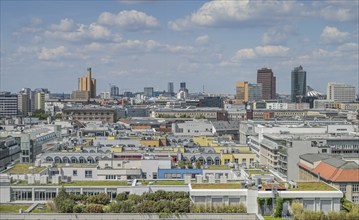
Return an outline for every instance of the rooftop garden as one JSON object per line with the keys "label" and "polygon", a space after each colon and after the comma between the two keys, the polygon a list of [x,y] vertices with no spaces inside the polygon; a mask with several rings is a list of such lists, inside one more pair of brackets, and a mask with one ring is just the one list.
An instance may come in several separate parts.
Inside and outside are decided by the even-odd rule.
{"label": "rooftop garden", "polygon": [[241,184],[230,183],[224,184],[210,184],[204,183],[206,184],[191,184],[192,189],[239,189],[241,188]]}
{"label": "rooftop garden", "polygon": [[14,167],[4,172],[4,173],[9,174],[25,174],[38,173],[46,168],[43,167],[35,167],[34,164],[17,163]]}
{"label": "rooftop garden", "polygon": [[336,189],[327,184],[323,182],[296,182],[297,186],[296,188],[291,188],[287,190],[291,191],[337,191]]}
{"label": "rooftop garden", "polygon": [[256,169],[258,170],[245,170],[248,175],[256,174],[261,175],[265,174],[269,174],[271,173],[263,170]]}
{"label": "rooftop garden", "polygon": [[209,166],[205,169],[208,170],[230,170],[230,168],[226,165],[212,165],[210,166]]}
{"label": "rooftop garden", "polygon": [[1,204],[0,207],[0,213],[19,213],[19,209],[23,209],[21,210],[24,211],[30,207],[30,205],[20,204]]}
{"label": "rooftop garden", "polygon": [[151,185],[184,185],[184,181],[182,180],[158,180],[154,181],[142,180],[141,183],[143,185],[150,185],[150,183],[154,183]]}

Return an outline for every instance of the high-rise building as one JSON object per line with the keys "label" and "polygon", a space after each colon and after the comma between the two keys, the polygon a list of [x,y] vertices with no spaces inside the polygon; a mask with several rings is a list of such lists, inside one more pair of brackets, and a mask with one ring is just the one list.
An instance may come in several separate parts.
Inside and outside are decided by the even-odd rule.
{"label": "high-rise building", "polygon": [[297,102],[298,99],[304,97],[306,94],[306,71],[304,71],[302,66],[298,66],[300,67],[295,67],[294,69],[291,73],[291,101],[293,102]]}
{"label": "high-rise building", "polygon": [[167,93],[172,94],[174,93],[174,83],[172,82],[168,82],[168,84]]}
{"label": "high-rise building", "polygon": [[119,96],[119,87],[118,87],[114,85],[110,87],[112,88],[111,89],[110,93],[111,97]]}
{"label": "high-rise building", "polygon": [[152,87],[144,87],[144,96],[151,97],[153,97],[154,88]]}
{"label": "high-rise building", "polygon": [[29,112],[30,102],[29,95],[20,93],[18,95],[18,113],[24,116],[27,116]]}
{"label": "high-rise building", "polygon": [[262,69],[257,70],[257,84],[261,83],[262,85],[262,98],[265,100],[276,99],[276,78],[273,73],[271,69],[266,68],[262,68]]}
{"label": "high-rise building", "polygon": [[327,84],[327,100],[331,100],[343,102],[351,102],[356,100],[355,87],[355,86],[350,85],[343,83],[338,83],[332,82]]}
{"label": "high-rise building", "polygon": [[239,103],[248,102],[248,83],[247,81],[243,82],[240,81],[236,82],[236,102]]}
{"label": "high-rise building", "polygon": [[262,85],[261,83],[257,84],[253,84],[249,83],[248,86],[248,101],[258,101],[263,100],[262,95]]}
{"label": "high-rise building", "polygon": [[185,90],[186,88],[186,82],[180,82],[180,90]]}
{"label": "high-rise building", "polygon": [[45,110],[45,93],[43,92],[36,92],[35,95],[35,110]]}
{"label": "high-rise building", "polygon": [[90,67],[88,68],[87,69],[87,76],[79,78],[79,86],[78,91],[84,92],[85,91],[89,93],[89,98],[95,98],[96,96],[96,79],[92,78],[91,67]]}
{"label": "high-rise building", "polygon": [[9,92],[1,92],[0,95],[0,117],[13,116],[17,115],[18,113],[18,97],[16,94],[12,94]]}
{"label": "high-rise building", "polygon": [[30,88],[22,88],[20,92],[18,93],[20,94],[24,94],[28,96],[28,105],[27,110],[28,108],[28,113],[36,111],[35,110],[35,93],[33,90],[32,92]]}

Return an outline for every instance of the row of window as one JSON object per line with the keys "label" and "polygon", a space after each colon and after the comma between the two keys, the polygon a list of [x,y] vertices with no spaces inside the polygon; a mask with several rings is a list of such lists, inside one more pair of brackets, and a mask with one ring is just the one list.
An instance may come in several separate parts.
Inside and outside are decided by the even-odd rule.
{"label": "row of window", "polygon": [[[352,187],[352,192],[359,192],[359,184],[353,184]],[[346,192],[346,190],[347,184],[340,184],[339,187],[340,191],[345,192]]]}

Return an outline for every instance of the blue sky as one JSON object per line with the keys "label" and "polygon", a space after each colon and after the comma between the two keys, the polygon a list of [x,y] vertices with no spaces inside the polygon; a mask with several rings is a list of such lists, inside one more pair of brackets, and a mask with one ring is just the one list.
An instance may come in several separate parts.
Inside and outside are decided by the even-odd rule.
{"label": "blue sky", "polygon": [[142,91],[144,87],[152,86],[159,90],[165,90],[169,81],[175,82],[175,90],[179,89],[179,82],[184,81],[191,92],[202,91],[203,84],[207,93],[235,93],[235,81],[247,81],[256,83],[256,70],[263,67],[272,68],[277,78],[277,92],[290,94],[290,73],[293,68],[300,65],[307,71],[307,84],[321,92],[326,92],[327,82],[343,82],[358,86],[359,69],[358,58],[358,1],[242,1],[229,0],[207,1],[129,1],[19,1],[1,0],[1,32],[0,36],[1,68],[1,90],[16,92],[24,87],[35,88],[47,88],[52,92],[70,92],[77,89],[77,78],[83,76],[88,66],[92,67],[93,77],[97,79],[97,92],[108,91],[109,84],[118,85],[122,91]]}

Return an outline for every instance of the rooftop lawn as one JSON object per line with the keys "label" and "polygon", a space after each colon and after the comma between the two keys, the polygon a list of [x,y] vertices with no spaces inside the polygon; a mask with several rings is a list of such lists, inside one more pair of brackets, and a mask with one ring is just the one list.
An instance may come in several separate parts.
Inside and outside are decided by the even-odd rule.
{"label": "rooftop lawn", "polygon": [[37,205],[37,207],[30,212],[32,213],[55,213],[55,211],[51,211],[47,205],[45,204],[41,204]]}
{"label": "rooftop lawn", "polygon": [[264,216],[262,217],[266,220],[282,220],[282,218],[280,217]]}
{"label": "rooftop lawn", "polygon": [[141,181],[142,185],[147,185],[150,183],[148,182],[153,182],[154,184],[152,185],[184,185],[184,181],[182,180],[162,180],[150,181],[149,181],[145,180]]}
{"label": "rooftop lawn", "polygon": [[22,209],[24,211],[30,207],[30,205],[18,204],[1,204],[0,207],[0,213],[19,213],[19,209]]}
{"label": "rooftop lawn", "polygon": [[297,188],[291,188],[287,190],[292,191],[336,191],[338,190],[334,188],[325,183],[321,182],[297,182]]}
{"label": "rooftop lawn", "polygon": [[[17,163],[14,167],[10,169],[5,172],[7,174],[25,174],[38,173],[46,168],[42,167],[35,167],[34,164]],[[33,167],[33,169],[28,169],[31,167]]]}
{"label": "rooftop lawn", "polygon": [[260,170],[246,170],[246,172],[248,175],[257,174],[261,175],[265,174],[269,174],[271,173],[266,171]]}
{"label": "rooftop lawn", "polygon": [[207,166],[209,167],[205,169],[207,170],[230,170],[230,168],[226,165],[210,165],[212,166]]}
{"label": "rooftop lawn", "polygon": [[241,184],[238,184],[229,183],[225,184],[192,184],[191,183],[192,189],[239,189],[241,188]]}

